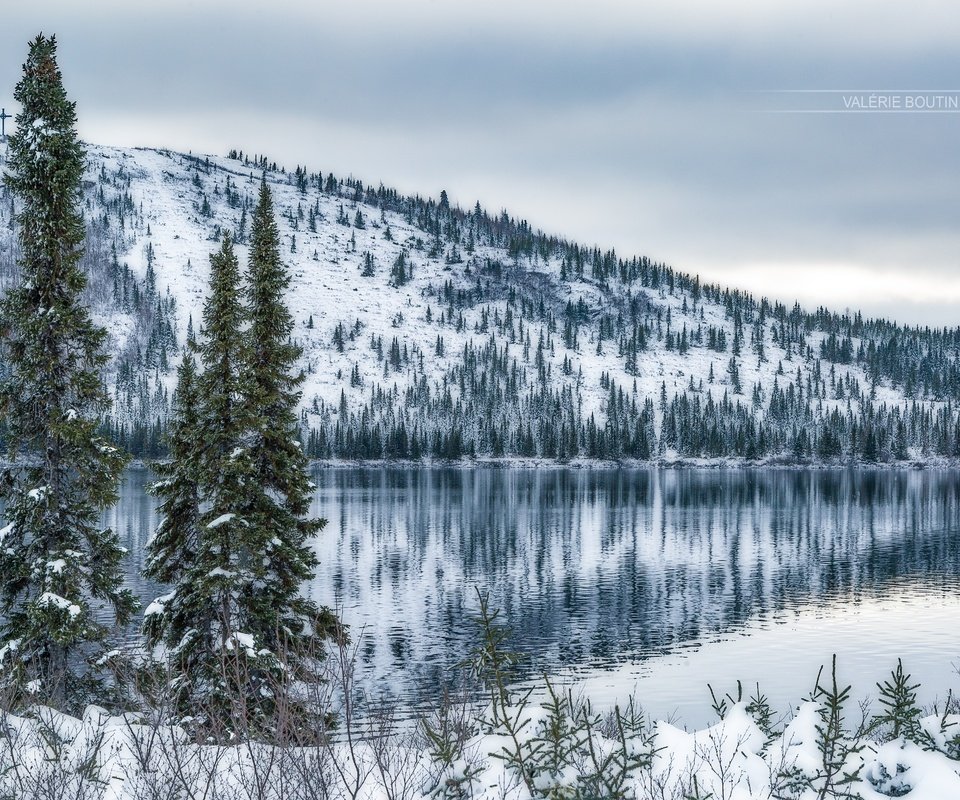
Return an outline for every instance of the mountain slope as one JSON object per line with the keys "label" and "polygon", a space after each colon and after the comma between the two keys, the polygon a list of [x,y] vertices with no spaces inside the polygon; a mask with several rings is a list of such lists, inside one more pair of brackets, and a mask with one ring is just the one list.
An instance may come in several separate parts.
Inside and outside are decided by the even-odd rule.
{"label": "mountain slope", "polygon": [[[206,291],[210,254],[224,228],[235,232],[242,258],[260,175],[265,173],[273,191],[293,279],[288,299],[304,351],[302,415],[305,442],[312,456],[344,458],[502,456],[561,458],[715,459],[884,460],[951,458],[958,452],[957,398],[960,393],[960,332],[907,329],[886,322],[785,307],[693,279],[642,258],[627,259],[534,232],[523,221],[453,208],[446,202],[402,197],[393,191],[298,169],[289,173],[262,159],[198,157],[164,151],[90,146],[84,201],[88,225],[86,264],[91,280],[87,295],[99,321],[108,327],[115,356],[109,381],[116,400],[114,417],[106,422],[114,436],[138,454],[157,455],[172,390],[173,372],[191,320],[197,323]],[[7,284],[17,276],[11,197],[0,197],[0,282]]]}

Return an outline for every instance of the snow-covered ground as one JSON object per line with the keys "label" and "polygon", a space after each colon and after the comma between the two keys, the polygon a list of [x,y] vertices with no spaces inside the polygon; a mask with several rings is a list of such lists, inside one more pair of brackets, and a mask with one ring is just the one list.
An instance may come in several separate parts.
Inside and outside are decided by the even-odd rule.
{"label": "snow-covered ground", "polygon": [[754,799],[844,797],[868,800],[905,795],[915,800],[955,800],[960,794],[957,736],[960,715],[930,715],[919,720],[914,736],[843,738],[825,748],[824,719],[816,702],[803,702],[787,724],[772,734],[746,703],[729,704],[722,721],[692,733],[663,721],[640,727],[603,725],[569,732],[566,739],[549,736],[551,716],[543,707],[516,711],[515,722],[522,725],[518,746],[505,726],[482,728],[442,756],[442,747],[407,733],[347,742],[343,730],[332,745],[275,747],[247,743],[192,745],[181,729],[152,724],[140,715],[110,716],[101,709],[90,706],[79,720],[39,706],[22,715],[0,717],[0,796],[28,800],[155,800],[159,798],[195,798],[303,800],[338,797],[384,800],[457,797],[491,800],[568,797],[750,800]]}

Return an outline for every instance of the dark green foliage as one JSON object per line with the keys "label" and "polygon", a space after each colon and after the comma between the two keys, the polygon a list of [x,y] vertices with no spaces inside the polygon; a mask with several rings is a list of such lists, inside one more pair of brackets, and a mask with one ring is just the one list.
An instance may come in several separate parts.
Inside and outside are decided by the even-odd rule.
{"label": "dark green foliage", "polygon": [[836,654],[832,659],[830,681],[825,687],[821,682],[823,670],[818,674],[812,699],[819,704],[817,711],[819,719],[815,727],[818,735],[817,744],[820,760],[816,774],[813,779],[816,792],[815,797],[819,800],[830,797],[853,797],[845,788],[859,777],[859,769],[849,772],[845,768],[848,757],[860,749],[859,739],[862,732],[847,730],[845,716],[851,692],[851,685],[841,688],[837,681]]}
{"label": "dark green foliage", "polygon": [[916,691],[921,685],[910,683],[910,675],[904,672],[902,660],[898,659],[897,666],[888,680],[877,684],[879,692],[879,702],[884,710],[874,718],[874,725],[889,725],[891,734],[895,738],[900,736],[921,746],[930,746],[932,741],[928,733],[921,729],[919,722],[924,713],[917,703]]}
{"label": "dark green foliage", "polygon": [[361,273],[362,277],[372,277],[375,273],[375,263],[373,255],[368,251],[363,253],[364,261],[363,267]]}
{"label": "dark green foliage", "polygon": [[[355,398],[351,418],[341,419],[321,402],[308,419],[315,432],[307,440],[325,442],[310,454],[352,458],[383,458],[404,425],[408,439],[425,458],[452,452],[545,458],[736,458],[794,462],[867,463],[959,457],[960,329],[910,328],[890,322],[772,302],[684,275],[646,257],[629,258],[537,232],[525,220],[399,194],[396,190],[311,174],[299,166],[287,178],[301,193],[286,216],[290,247],[303,228],[324,233],[320,201],[330,202],[329,218],[350,227],[359,212],[369,230],[377,213],[384,238],[402,239],[406,268],[396,269],[402,248],[393,247],[381,266],[365,255],[358,263],[375,286],[382,267],[396,286],[409,277],[415,251],[449,261],[439,284],[420,287],[442,326],[477,335],[461,358],[462,340],[445,337],[445,364],[431,363],[432,347],[413,353],[403,369],[412,380],[391,398],[391,380],[382,389],[370,380]],[[179,345],[170,342],[170,327],[158,323],[142,353],[132,344],[117,358],[116,409],[111,425],[118,442],[142,455],[157,452],[154,423],[165,424],[169,403],[152,376],[168,369]],[[123,251],[127,240],[148,227],[121,164],[104,167],[86,198],[91,209],[87,224]],[[178,156],[196,182],[192,198],[200,211],[205,192],[214,220],[205,229],[236,229],[249,200],[235,179],[200,157]],[[643,418],[651,362],[642,355],[650,350],[690,356],[707,367],[702,357],[724,352],[704,378],[705,388],[685,366],[682,380],[667,381],[669,395],[650,430]],[[620,360],[613,375],[626,400],[613,422],[587,400],[597,387],[583,354],[595,353]],[[121,260],[110,268],[116,305],[144,319],[160,316],[144,299],[151,292]],[[763,381],[753,371],[767,361],[778,367],[776,385],[765,368]],[[163,283],[162,250],[157,252],[156,277]],[[498,350],[496,357],[476,359],[477,350]],[[541,334],[547,344],[535,361],[534,349]],[[319,256],[315,240],[297,247]],[[343,229],[354,252],[357,231]],[[415,347],[414,337],[401,333],[400,344]],[[491,255],[490,247],[510,254],[501,261]],[[557,273],[571,283],[559,294]],[[167,304],[162,286],[156,286],[156,301]],[[458,254],[476,254],[454,269]],[[581,279],[594,286],[579,298]],[[639,394],[631,392],[633,376],[638,378]],[[432,342],[445,331],[429,331]],[[253,162],[268,168],[265,156]],[[387,238],[387,219],[395,226]]]}
{"label": "dark green foliage", "polygon": [[99,527],[100,512],[114,503],[125,457],[96,434],[110,404],[99,374],[108,360],[103,348],[107,332],[95,326],[80,298],[88,279],[79,267],[85,229],[78,206],[85,155],[76,135],[75,105],[67,99],[56,60],[56,39],[39,36],[33,41],[14,98],[21,104],[16,133],[10,136],[6,184],[19,202],[20,284],[8,292],[3,303],[5,361],[9,368],[0,391],[0,402],[7,426],[8,455],[16,464],[4,471],[5,527],[0,534],[0,608],[3,676],[21,694],[28,686],[57,706],[83,702],[77,691],[97,674],[93,664],[110,629],[96,619],[96,604],[106,604],[120,624],[127,621],[136,605],[130,592],[121,588],[123,551],[114,532]]}
{"label": "dark green foliage", "polygon": [[758,727],[765,735],[768,743],[773,740],[775,735],[774,726],[774,712],[770,705],[768,698],[760,690],[759,684],[757,685],[755,694],[751,696],[745,710],[751,715]]}
{"label": "dark green foliage", "polygon": [[322,640],[337,633],[336,619],[328,609],[320,609],[299,594],[300,585],[312,577],[318,561],[307,542],[323,528],[325,520],[307,518],[314,488],[307,474],[308,463],[300,442],[297,409],[302,373],[294,372],[301,350],[291,339],[294,322],[283,300],[291,279],[280,258],[271,193],[264,181],[252,223],[247,298],[250,321],[243,375],[244,416],[249,422],[245,457],[250,463],[252,483],[248,484],[241,513],[245,523],[244,540],[251,553],[257,553],[251,576],[253,587],[244,609],[245,630],[253,635],[259,650],[267,649],[285,662],[275,692],[294,681],[317,679],[311,662],[322,652]]}
{"label": "dark green foliage", "polygon": [[195,358],[188,349],[178,370],[178,384],[174,397],[173,414],[167,436],[170,460],[153,465],[159,479],[149,489],[160,501],[157,509],[161,522],[146,547],[145,576],[152,580],[173,586],[173,592],[157,600],[146,610],[143,627],[148,647],[162,645],[174,651],[193,622],[186,617],[187,607],[179,601],[186,581],[193,577],[190,573],[201,545],[200,506],[197,443],[200,437],[198,389]]}
{"label": "dark green foliage", "polygon": [[478,765],[472,763],[469,754],[465,752],[466,741],[474,732],[471,719],[466,715],[458,713],[447,696],[431,718],[424,717],[421,721],[421,729],[426,739],[429,756],[435,765],[439,766],[439,773],[435,778],[430,797],[446,800],[467,800],[473,796],[472,785],[482,770]]}
{"label": "dark green foliage", "polygon": [[535,795],[536,768],[529,751],[522,743],[526,736],[524,732],[530,723],[526,710],[532,689],[517,694],[509,686],[522,655],[506,647],[510,634],[509,628],[499,623],[500,610],[490,610],[488,596],[478,589],[479,614],[476,620],[483,635],[482,643],[473,651],[470,666],[473,676],[486,691],[489,701],[490,717],[488,724],[490,730],[503,736],[509,743],[490,755],[504,761],[507,766],[519,775],[531,795]]}
{"label": "dark green foliage", "polygon": [[[398,246],[352,259],[376,287],[408,281],[414,261],[465,258],[463,266],[449,264],[433,285],[426,279],[433,270],[417,266],[419,289],[435,313],[428,316],[430,347],[418,348],[417,338],[397,322],[400,350],[409,345],[395,393],[389,368],[381,386],[363,363],[364,391],[351,395],[351,414],[341,417],[320,398],[306,418],[309,455],[372,459],[417,452],[426,459],[464,456],[638,459],[730,458],[784,462],[867,463],[960,458],[960,329],[907,328],[890,322],[772,302],[688,277],[646,257],[631,258],[539,233],[523,220],[399,194],[396,190],[311,174],[299,166],[286,181],[301,191],[281,222],[284,250],[293,244],[320,260],[317,238],[304,242],[305,228],[325,234],[324,214],[350,228],[358,210],[369,230],[376,215],[385,240],[390,219]],[[86,261],[92,284],[101,279],[94,263],[110,264],[104,277],[116,307],[133,316],[135,332],[115,361],[114,412],[101,429],[120,447],[147,458],[159,456],[170,403],[161,376],[175,366],[177,309],[162,285],[170,266],[148,244],[148,279],[143,279],[123,261],[130,240],[151,230],[122,161],[107,160],[86,196],[88,260],[102,238],[103,257]],[[198,212],[206,196],[213,219],[202,226],[208,232],[237,228],[253,209],[244,185],[203,158],[180,155]],[[700,387],[696,368],[667,381],[664,402],[652,421],[645,413],[653,360],[643,356],[648,351],[690,356],[709,370]],[[617,383],[616,405],[590,402],[597,389],[589,354],[620,361],[607,377]],[[776,383],[769,369],[757,380],[756,365],[767,361],[778,369]],[[356,250],[356,231],[343,228],[349,252]],[[432,358],[438,338],[443,343],[443,364]],[[0,203],[0,225],[13,223]],[[557,273],[571,283],[559,294]],[[594,288],[581,293],[580,280],[590,281]],[[256,157],[257,168],[271,165],[265,157]],[[511,255],[497,260],[491,247]],[[344,383],[352,365],[342,362]],[[467,337],[446,335],[446,326]]]}
{"label": "dark green foliage", "polygon": [[280,259],[280,240],[269,190],[263,181],[252,223],[247,289],[244,293],[230,235],[226,233],[219,252],[211,256],[211,293],[204,310],[204,334],[198,347],[203,369],[197,377],[190,352],[180,369],[174,419],[168,435],[171,463],[160,466],[162,480],[155,485],[164,518],[150,546],[149,576],[173,584],[172,592],[154,602],[144,627],[150,645],[164,644],[175,676],[173,683],[180,715],[190,714],[209,733],[223,735],[243,728],[259,736],[276,736],[279,717],[292,724],[304,710],[293,695],[294,683],[316,681],[326,637],[343,634],[333,614],[300,596],[299,588],[314,573],[316,559],[307,541],[325,525],[323,520],[306,518],[313,491],[300,441],[296,411],[302,375],[292,371],[301,350],[290,340],[294,322],[282,300],[290,279]]}
{"label": "dark green foliage", "polygon": [[391,269],[391,281],[393,285],[398,287],[406,284],[410,277],[411,273],[411,268],[405,251],[401,251],[396,258]]}
{"label": "dark green foliage", "polygon": [[242,334],[246,321],[240,286],[239,269],[230,234],[225,233],[220,250],[211,256],[211,293],[204,307],[203,336],[198,348],[204,371],[196,378],[189,355],[179,373],[176,422],[170,428],[171,463],[161,469],[164,477],[155,488],[166,514],[149,548],[148,573],[174,581],[171,593],[155,601],[144,627],[150,644],[166,644],[178,709],[209,730],[237,730],[241,705],[249,692],[260,690],[250,685],[254,669],[280,670],[273,657],[260,656],[247,634],[243,601],[250,593],[259,554],[247,539],[249,524],[242,515],[253,470],[244,438],[252,423],[242,396],[241,371],[247,354]]}
{"label": "dark green foliage", "polygon": [[711,708],[720,720],[724,720],[731,704],[735,704],[742,701],[743,692],[742,683],[738,679],[737,684],[737,695],[735,699],[731,694],[727,693],[723,696],[718,698],[713,688],[710,684],[706,685],[711,696]]}
{"label": "dark green foliage", "polygon": [[[634,797],[632,778],[636,773],[651,769],[654,753],[654,733],[647,725],[641,712],[630,702],[625,713],[616,706],[605,727],[600,717],[593,712],[590,700],[585,700],[573,706],[572,695],[568,695],[573,709],[573,726],[579,741],[578,758],[571,761],[582,764],[573,796],[577,800],[591,800],[602,797],[611,800],[628,800]],[[612,748],[598,745],[602,726],[613,744]],[[562,798],[571,795],[566,792],[555,796]]]}

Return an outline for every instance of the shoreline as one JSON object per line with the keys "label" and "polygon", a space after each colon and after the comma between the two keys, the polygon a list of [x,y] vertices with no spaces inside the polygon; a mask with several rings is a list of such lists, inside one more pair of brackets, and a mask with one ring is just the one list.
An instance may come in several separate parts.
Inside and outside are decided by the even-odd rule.
{"label": "shoreline", "polygon": [[[408,460],[392,459],[362,460],[340,459],[311,459],[308,464],[312,468],[328,469],[443,468],[468,470],[473,469],[614,470],[698,470],[706,471],[771,469],[781,471],[821,471],[904,472],[960,470],[960,459],[911,460],[892,462],[802,462],[778,459],[755,460],[737,459],[669,459],[647,460],[626,459],[618,460],[578,459],[559,461],[554,459],[511,457],[504,458],[478,457],[455,460],[431,459]],[[139,458],[129,461],[127,469],[150,469],[150,463],[166,463],[163,459],[148,461]]]}

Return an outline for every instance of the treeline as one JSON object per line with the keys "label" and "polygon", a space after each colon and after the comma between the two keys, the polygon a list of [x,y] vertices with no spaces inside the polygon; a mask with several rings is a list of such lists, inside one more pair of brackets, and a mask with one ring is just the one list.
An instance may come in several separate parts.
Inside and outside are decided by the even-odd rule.
{"label": "treeline", "polygon": [[[378,386],[375,397],[345,422],[335,421],[310,430],[305,442],[307,454],[313,459],[402,460],[521,457],[564,461],[578,458],[656,461],[674,458],[772,460],[800,463],[895,462],[921,458],[957,459],[960,455],[960,418],[954,408],[925,409],[918,406],[894,407],[867,405],[861,412],[835,410],[815,420],[810,405],[804,408],[806,420],[783,425],[769,415],[758,420],[749,406],[726,395],[716,402],[711,395],[677,395],[668,403],[659,435],[654,428],[654,403],[618,388],[607,406],[606,419],[599,424],[595,413],[585,418],[571,409],[563,394],[536,394],[508,409],[503,421],[463,421],[470,404],[431,402],[416,412],[396,409],[378,416],[373,411],[386,395]],[[522,422],[522,409],[547,408]],[[435,418],[445,411],[449,420],[440,423]]]}

